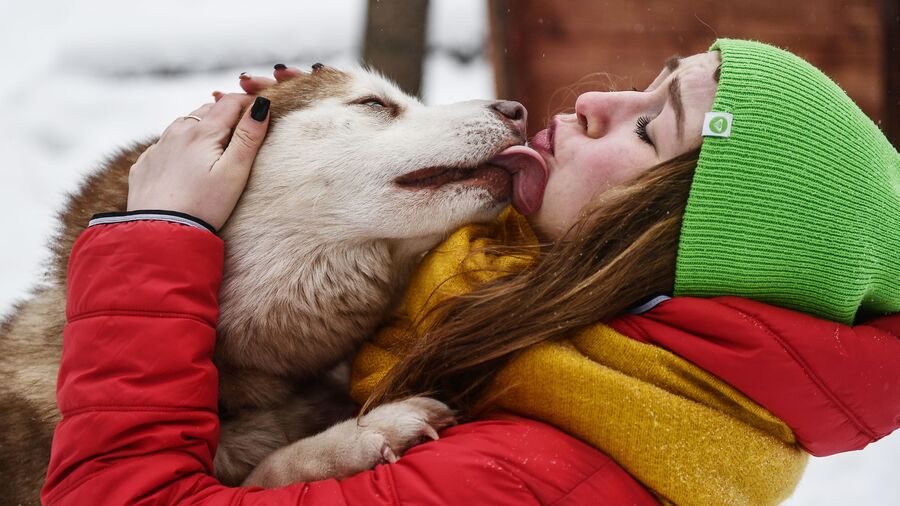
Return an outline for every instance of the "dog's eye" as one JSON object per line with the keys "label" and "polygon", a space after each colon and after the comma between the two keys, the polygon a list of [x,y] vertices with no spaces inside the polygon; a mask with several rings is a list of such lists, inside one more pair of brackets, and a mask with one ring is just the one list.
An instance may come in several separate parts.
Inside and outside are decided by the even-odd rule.
{"label": "dog's eye", "polygon": [[368,96],[359,99],[352,102],[352,104],[357,105],[361,105],[369,107],[378,108],[384,108],[388,107],[383,101],[376,97],[372,96]]}
{"label": "dog's eye", "polygon": [[395,118],[399,113],[399,109],[397,105],[389,102],[386,102],[376,96],[367,96],[351,102],[351,105],[356,105],[365,107],[374,113],[376,113],[380,116],[386,113]]}

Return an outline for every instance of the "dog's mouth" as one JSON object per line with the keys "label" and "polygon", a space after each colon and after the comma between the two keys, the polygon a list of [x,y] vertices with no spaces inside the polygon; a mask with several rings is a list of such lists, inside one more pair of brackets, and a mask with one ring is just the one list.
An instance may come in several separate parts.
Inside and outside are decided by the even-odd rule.
{"label": "dog's mouth", "polygon": [[514,206],[521,214],[528,215],[540,208],[548,174],[547,166],[540,154],[526,146],[516,145],[505,149],[479,165],[472,167],[454,167],[442,166],[423,168],[403,175],[394,180],[397,185],[410,190],[434,190],[454,183],[485,188],[497,202],[511,199]]}
{"label": "dog's mouth", "polygon": [[438,188],[451,183],[475,179],[480,173],[487,172],[492,166],[484,166],[463,168],[440,166],[420,169],[401,176],[395,180],[398,185],[412,189],[431,189]]}

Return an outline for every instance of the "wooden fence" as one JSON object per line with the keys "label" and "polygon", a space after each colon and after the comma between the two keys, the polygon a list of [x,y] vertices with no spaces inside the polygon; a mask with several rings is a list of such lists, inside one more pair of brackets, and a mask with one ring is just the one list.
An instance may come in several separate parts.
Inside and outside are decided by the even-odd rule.
{"label": "wooden fence", "polygon": [[839,83],[858,104],[888,134],[895,146],[900,145],[900,107],[897,0],[827,0],[805,1],[769,0],[489,0],[493,60],[496,68],[498,96],[523,101],[530,111],[529,129],[532,133],[543,127],[552,114],[572,109],[577,93],[591,89],[645,87],[660,70],[665,59],[673,54],[688,55],[704,51],[718,37],[747,38],[773,43],[806,58]]}

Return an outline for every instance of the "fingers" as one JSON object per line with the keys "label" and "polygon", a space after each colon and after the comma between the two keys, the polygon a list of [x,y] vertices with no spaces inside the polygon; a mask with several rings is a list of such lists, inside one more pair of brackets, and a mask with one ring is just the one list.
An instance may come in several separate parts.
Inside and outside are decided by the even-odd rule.
{"label": "fingers", "polygon": [[240,86],[247,94],[257,94],[261,91],[277,83],[275,80],[263,77],[252,76],[252,77],[240,79]]}
{"label": "fingers", "polygon": [[196,119],[185,117],[188,116],[195,116],[204,119],[215,104],[213,103],[207,103],[199,107],[187,115],[176,118],[166,129],[162,134],[161,137],[167,137],[177,132],[184,132],[200,123]]}
{"label": "fingers", "polygon": [[299,69],[295,67],[287,67],[281,64],[275,65],[275,67],[273,74],[277,82],[282,82],[304,74],[304,72]]}
{"label": "fingers", "polygon": [[232,93],[226,95],[215,103],[202,119],[205,127],[219,134],[224,134],[230,131],[238,121],[241,115],[241,111],[245,108],[253,101],[254,97],[249,95],[238,93]]}
{"label": "fingers", "polygon": [[[202,118],[206,118],[207,114],[212,108],[216,104],[212,103],[206,103],[201,106],[190,113],[190,115],[196,116]],[[191,120],[194,121],[196,120]]]}
{"label": "fingers", "polygon": [[273,73],[274,79],[257,76],[253,76],[245,72],[240,74],[239,79],[240,86],[247,94],[257,94],[261,91],[275,84],[289,80],[304,74],[304,72],[298,68],[294,67],[288,67],[282,64],[276,64]]}
{"label": "fingers", "polygon": [[[227,171],[232,176],[245,182],[249,174],[250,168],[263,141],[269,124],[269,100],[263,97],[256,97],[253,106],[248,110],[237,124],[230,142],[220,158],[213,167],[213,171]],[[222,100],[227,100],[228,96]]]}

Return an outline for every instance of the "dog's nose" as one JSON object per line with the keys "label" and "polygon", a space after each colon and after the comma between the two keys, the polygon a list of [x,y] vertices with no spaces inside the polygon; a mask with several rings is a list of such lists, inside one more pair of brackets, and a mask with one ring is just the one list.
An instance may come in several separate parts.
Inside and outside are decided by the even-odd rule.
{"label": "dog's nose", "polygon": [[488,106],[498,113],[504,118],[508,120],[519,130],[522,135],[526,135],[527,119],[527,110],[521,103],[514,101],[498,101]]}

